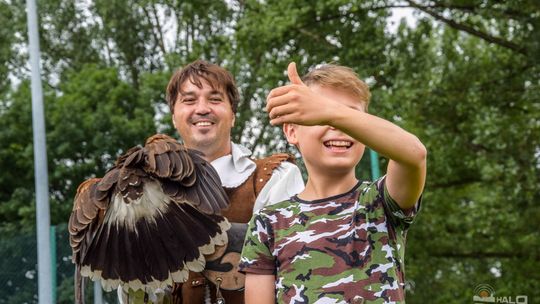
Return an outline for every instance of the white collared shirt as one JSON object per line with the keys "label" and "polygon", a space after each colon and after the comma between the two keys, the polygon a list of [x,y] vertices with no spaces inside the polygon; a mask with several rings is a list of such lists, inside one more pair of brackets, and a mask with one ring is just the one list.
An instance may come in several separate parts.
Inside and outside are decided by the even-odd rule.
{"label": "white collared shirt", "polygon": [[[301,192],[304,188],[304,183],[299,168],[294,164],[284,161],[273,172],[271,177],[260,192],[256,199],[253,212],[254,212],[267,205],[277,203],[287,199]],[[251,151],[245,147],[231,142],[231,154],[223,156],[211,162],[211,163],[218,173],[222,182],[222,186],[226,188],[235,188],[239,186],[249,178],[254,172],[256,168],[255,162],[250,159]]]}

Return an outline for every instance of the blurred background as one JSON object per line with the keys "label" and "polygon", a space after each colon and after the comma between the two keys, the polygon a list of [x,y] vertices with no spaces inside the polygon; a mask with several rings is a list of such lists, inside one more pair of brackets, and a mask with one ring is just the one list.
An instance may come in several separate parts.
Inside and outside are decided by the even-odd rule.
{"label": "blurred background", "polygon": [[[350,66],[369,84],[373,94],[370,112],[389,120],[417,135],[428,149],[428,176],[422,211],[409,232],[406,257],[407,303],[472,303],[478,284],[489,284],[501,298],[526,295],[530,304],[540,302],[540,47],[540,3],[536,0],[365,0],[361,1],[247,0],[206,1],[196,0],[97,0],[93,1],[39,0],[38,9],[50,193],[55,295],[57,303],[73,303],[73,271],[66,227],[77,185],[86,178],[103,175],[119,154],[158,131],[176,136],[165,100],[165,87],[175,69],[200,57],[226,67],[234,74],[242,96],[233,137],[260,155],[280,151],[296,152],[288,147],[279,128],[270,126],[263,106],[268,90],[286,82],[286,65],[294,59],[301,75],[317,64],[329,62]],[[0,0],[0,243],[0,303],[37,303],[36,235],[31,103],[26,6],[24,1]],[[358,177],[370,178],[368,152],[358,169]],[[114,294],[105,294],[105,302],[116,303]],[[380,168],[383,175],[387,162],[380,156]]]}

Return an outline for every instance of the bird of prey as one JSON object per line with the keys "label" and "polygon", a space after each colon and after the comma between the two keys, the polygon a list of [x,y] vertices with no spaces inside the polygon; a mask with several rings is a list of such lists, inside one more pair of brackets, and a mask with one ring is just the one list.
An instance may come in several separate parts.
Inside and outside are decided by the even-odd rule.
{"label": "bird of prey", "polygon": [[229,223],[219,212],[228,206],[228,199],[215,169],[201,157],[199,152],[188,149],[169,136],[157,134],[147,139],[144,147],[134,147],[118,158],[114,167],[101,178],[94,178],[84,181],[78,188],[69,222],[70,243],[73,251],[73,261],[76,265],[76,301],[83,303],[82,277],[88,277],[93,280],[100,279],[104,289],[108,291],[120,287],[124,289],[153,291],[187,280],[189,270],[199,272],[205,268],[205,255],[212,255],[218,246],[227,245],[227,231],[230,227]]}

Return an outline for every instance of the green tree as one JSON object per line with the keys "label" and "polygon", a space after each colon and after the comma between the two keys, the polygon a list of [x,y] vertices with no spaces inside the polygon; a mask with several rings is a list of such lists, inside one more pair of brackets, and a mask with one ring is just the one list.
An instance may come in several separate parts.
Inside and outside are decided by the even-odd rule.
{"label": "green tree", "polygon": [[[287,81],[284,72],[289,61],[296,61],[302,74],[318,63],[335,62],[350,66],[370,85],[373,95],[370,111],[393,122],[418,135],[428,148],[428,178],[421,214],[410,232],[407,253],[408,303],[462,303],[471,299],[475,285],[482,283],[492,284],[499,296],[525,294],[531,299],[540,297],[534,285],[540,278],[529,270],[540,267],[538,252],[539,236],[533,227],[540,219],[539,195],[540,161],[540,25],[539,4],[533,0],[492,1],[482,0],[254,1],[185,1],[169,0],[72,2],[56,0],[39,1],[40,32],[43,66],[52,219],[54,224],[67,221],[76,187],[84,178],[102,175],[120,153],[157,131],[175,134],[164,98],[164,90],[170,76],[176,68],[200,57],[225,66],[235,75],[241,94],[233,138],[254,150],[257,155],[293,149],[286,144],[280,128],[270,126],[264,109],[267,92]],[[0,21],[11,26],[0,29],[0,151],[0,232],[5,235],[21,229],[33,231],[35,217],[30,93],[28,80],[26,18],[24,3],[0,0]],[[402,21],[394,31],[386,25],[395,9],[406,9],[414,15],[414,25]],[[18,289],[17,303],[34,301],[35,284]],[[5,242],[5,252],[23,255],[14,236],[13,243]],[[67,288],[70,284],[68,274],[58,282]],[[70,291],[62,290],[63,299],[69,301]],[[6,269],[17,264],[6,259]],[[367,176],[362,166],[358,176]],[[381,156],[381,168],[387,164]]]}

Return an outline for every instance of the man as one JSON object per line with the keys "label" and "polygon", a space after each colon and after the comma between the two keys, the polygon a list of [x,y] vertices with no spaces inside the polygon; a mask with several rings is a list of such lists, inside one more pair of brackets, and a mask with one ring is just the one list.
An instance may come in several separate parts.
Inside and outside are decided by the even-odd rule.
{"label": "man", "polygon": [[[186,147],[198,150],[204,154],[204,158],[213,165],[220,177],[223,186],[230,200],[229,208],[222,213],[232,223],[246,223],[251,219],[252,213],[266,205],[287,199],[302,190],[304,186],[300,171],[293,163],[286,161],[292,159],[286,154],[278,154],[258,160],[252,160],[248,149],[231,141],[231,130],[234,125],[236,111],[239,100],[239,94],[232,75],[222,67],[201,60],[197,60],[178,70],[171,78],[167,88],[167,99],[172,115],[172,120]],[[172,303],[203,304],[207,300],[216,303],[216,295],[219,290],[199,273],[191,273],[186,283],[174,287],[172,293]],[[220,291],[227,304],[244,303],[243,291],[222,291]]]}
{"label": "man", "polygon": [[[221,67],[201,60],[198,60],[177,71],[172,77],[167,88],[167,100],[171,110],[173,123],[187,147],[203,152],[207,161],[211,162],[220,175],[223,185],[229,192],[236,189],[255,173],[256,165],[249,157],[252,153],[247,148],[231,142],[231,130],[234,125],[236,111],[239,100],[239,94],[231,74]],[[300,171],[296,166],[288,162],[282,162],[271,172],[261,172],[270,178],[256,198],[254,208],[259,209],[267,203],[277,201],[280,197],[293,195],[304,189]],[[237,220],[247,222],[253,211],[248,209],[247,217],[229,218],[233,222]],[[232,203],[227,213],[233,213],[231,208],[237,209],[236,204]]]}

